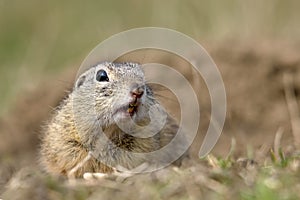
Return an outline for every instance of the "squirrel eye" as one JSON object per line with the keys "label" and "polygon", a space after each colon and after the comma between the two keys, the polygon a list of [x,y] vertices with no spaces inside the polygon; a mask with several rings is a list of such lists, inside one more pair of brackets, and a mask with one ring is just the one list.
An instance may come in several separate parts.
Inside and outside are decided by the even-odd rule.
{"label": "squirrel eye", "polygon": [[109,80],[108,76],[105,70],[102,69],[98,71],[96,75],[96,80],[100,82],[104,82],[104,81],[108,82]]}

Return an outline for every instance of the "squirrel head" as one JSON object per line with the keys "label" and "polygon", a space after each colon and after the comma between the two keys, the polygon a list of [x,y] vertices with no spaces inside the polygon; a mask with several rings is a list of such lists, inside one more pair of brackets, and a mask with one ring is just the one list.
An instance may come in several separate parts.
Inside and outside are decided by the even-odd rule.
{"label": "squirrel head", "polygon": [[73,104],[74,114],[85,118],[79,120],[86,120],[86,122],[95,122],[100,123],[101,126],[107,126],[119,123],[126,123],[131,120],[136,123],[145,123],[149,117],[148,114],[150,106],[154,104],[154,99],[152,91],[146,84],[144,73],[140,65],[136,63],[115,63],[105,62],[97,65],[87,70],[87,71],[80,75],[75,84],[73,92]]}

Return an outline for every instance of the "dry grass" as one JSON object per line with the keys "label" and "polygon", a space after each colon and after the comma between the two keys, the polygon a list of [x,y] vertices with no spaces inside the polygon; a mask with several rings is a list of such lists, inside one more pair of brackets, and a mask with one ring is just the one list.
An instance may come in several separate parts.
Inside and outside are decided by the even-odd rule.
{"label": "dry grass", "polygon": [[274,155],[274,160],[269,154],[264,157],[263,163],[257,163],[254,159],[244,158],[236,159],[230,156],[226,160],[221,158],[217,158],[212,155],[203,160],[185,161],[182,168],[169,167],[150,174],[140,174],[124,179],[118,179],[112,176],[98,180],[88,180],[90,181],[79,180],[70,183],[68,180],[62,180],[47,176],[33,169],[28,168],[24,168],[20,171],[11,179],[2,195],[3,199],[72,199],[76,200],[85,199],[172,199],[243,199],[247,200],[254,199],[281,199],[299,199],[299,173],[300,155],[294,154],[286,157],[281,155]]}

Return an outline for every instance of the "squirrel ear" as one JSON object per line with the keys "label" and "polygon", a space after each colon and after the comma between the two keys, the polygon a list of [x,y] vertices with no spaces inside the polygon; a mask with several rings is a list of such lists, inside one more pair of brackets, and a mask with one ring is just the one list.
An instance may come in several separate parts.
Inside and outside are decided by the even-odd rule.
{"label": "squirrel ear", "polygon": [[86,76],[84,75],[80,77],[79,78],[76,83],[76,88],[78,88],[82,85],[83,85],[84,82],[86,78]]}

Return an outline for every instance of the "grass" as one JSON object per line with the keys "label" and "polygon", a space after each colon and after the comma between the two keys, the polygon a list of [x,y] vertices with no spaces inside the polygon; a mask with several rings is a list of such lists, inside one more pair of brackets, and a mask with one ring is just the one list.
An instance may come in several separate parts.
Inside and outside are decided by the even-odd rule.
{"label": "grass", "polygon": [[153,173],[136,175],[125,179],[119,180],[113,176],[99,180],[92,180],[86,181],[78,180],[75,182],[71,182],[47,176],[33,169],[26,169],[18,173],[14,178],[14,187],[11,181],[7,189],[2,196],[5,199],[12,199],[12,197],[17,197],[15,199],[47,198],[52,199],[72,199],[76,200],[87,199],[97,199],[101,198],[108,199],[118,198],[127,199],[165,199],[228,199],[256,200],[288,200],[299,199],[299,183],[300,159],[299,155],[286,158],[288,161],[284,167],[273,162],[270,154],[267,154],[262,163],[255,162],[251,159],[246,158],[240,159],[231,158],[230,165],[223,166],[229,160],[218,159],[211,154],[207,158],[200,160],[186,161],[184,167],[180,168],[169,167]]}

